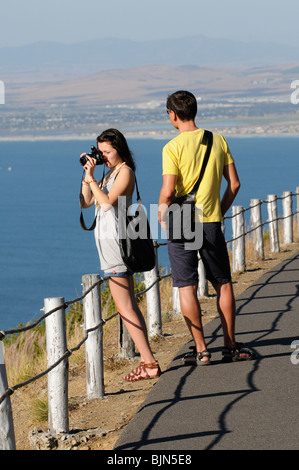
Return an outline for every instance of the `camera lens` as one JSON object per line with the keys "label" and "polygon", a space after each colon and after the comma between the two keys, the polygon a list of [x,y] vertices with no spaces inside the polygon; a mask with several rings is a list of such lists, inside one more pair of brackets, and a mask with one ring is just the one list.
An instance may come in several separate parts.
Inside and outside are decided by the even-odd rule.
{"label": "camera lens", "polygon": [[[101,165],[105,163],[102,152],[94,146],[91,146],[91,152],[86,154],[86,155],[95,159],[96,161],[96,165]],[[80,162],[83,167],[87,162],[88,161],[86,156],[82,156],[81,158],[80,156]]]}
{"label": "camera lens", "polygon": [[82,156],[81,158],[80,156],[80,164],[83,166],[86,164],[87,160],[86,156]]}

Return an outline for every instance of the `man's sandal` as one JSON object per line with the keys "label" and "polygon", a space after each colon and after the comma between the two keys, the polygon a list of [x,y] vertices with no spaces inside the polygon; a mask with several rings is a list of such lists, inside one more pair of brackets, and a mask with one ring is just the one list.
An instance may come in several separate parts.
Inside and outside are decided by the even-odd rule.
{"label": "man's sandal", "polygon": [[[232,362],[245,361],[252,360],[256,359],[256,355],[254,352],[247,348],[245,348],[243,343],[239,343],[235,342],[235,347],[231,349],[229,348],[223,348],[222,353],[222,362],[227,363]],[[246,356],[242,356],[242,354],[246,354]]]}
{"label": "man's sandal", "polygon": [[[211,353],[210,353],[206,350],[205,350],[201,352],[197,352],[195,347],[192,347],[193,351],[189,353],[188,353],[184,356],[183,361],[185,365],[198,365],[202,366],[209,365],[211,364],[210,358],[211,360]],[[203,358],[207,358],[206,360],[202,360]]]}
{"label": "man's sandal", "polygon": [[[129,382],[136,382],[134,381],[153,379],[160,377],[161,373],[162,373],[159,365],[158,361],[156,361],[152,363],[147,363],[141,362],[138,367],[124,377],[124,381],[125,380]],[[153,376],[149,375],[146,369],[157,369],[157,373]]]}

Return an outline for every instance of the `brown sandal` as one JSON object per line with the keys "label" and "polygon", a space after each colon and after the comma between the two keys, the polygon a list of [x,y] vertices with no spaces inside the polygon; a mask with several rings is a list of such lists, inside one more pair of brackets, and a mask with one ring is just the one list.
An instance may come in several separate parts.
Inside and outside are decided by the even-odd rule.
{"label": "brown sandal", "polygon": [[[162,374],[158,361],[156,361],[152,363],[147,363],[141,362],[137,368],[124,377],[124,381],[125,380],[129,382],[135,382],[135,381],[151,379],[157,378]],[[146,369],[157,369],[157,373],[155,376],[151,376],[147,373]],[[144,373],[144,375],[141,374]]]}

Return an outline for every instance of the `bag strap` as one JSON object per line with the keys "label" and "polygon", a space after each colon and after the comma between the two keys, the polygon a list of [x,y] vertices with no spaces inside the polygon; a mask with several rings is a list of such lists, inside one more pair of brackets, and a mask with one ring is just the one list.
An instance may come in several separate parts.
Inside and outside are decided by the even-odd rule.
{"label": "bag strap", "polygon": [[196,194],[205,171],[210,155],[211,150],[213,143],[213,133],[207,130],[205,130],[203,135],[202,144],[207,146],[204,159],[199,177],[193,188],[189,194]]}
{"label": "bag strap", "polygon": [[135,181],[136,193],[137,201],[140,201],[141,204],[141,199],[138,187],[136,175],[134,172]]}

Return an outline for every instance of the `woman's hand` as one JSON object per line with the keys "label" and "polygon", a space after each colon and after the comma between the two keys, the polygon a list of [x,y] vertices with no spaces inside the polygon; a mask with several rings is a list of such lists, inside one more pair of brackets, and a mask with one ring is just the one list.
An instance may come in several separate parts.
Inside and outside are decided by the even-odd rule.
{"label": "woman's hand", "polygon": [[96,164],[96,160],[94,158],[90,157],[85,153],[84,153],[79,157],[85,156],[87,160],[86,164],[83,167],[86,173],[85,176],[87,182],[90,180],[94,179],[94,176],[93,176]]}

